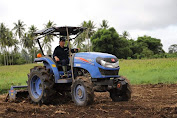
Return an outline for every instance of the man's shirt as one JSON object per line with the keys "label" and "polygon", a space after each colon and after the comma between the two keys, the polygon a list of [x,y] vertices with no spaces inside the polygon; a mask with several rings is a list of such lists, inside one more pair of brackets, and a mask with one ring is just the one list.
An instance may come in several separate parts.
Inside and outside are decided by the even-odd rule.
{"label": "man's shirt", "polygon": [[68,59],[69,49],[68,47],[63,47],[63,48],[59,46],[57,46],[54,51],[53,56],[53,57],[57,56],[60,60],[67,59]]}

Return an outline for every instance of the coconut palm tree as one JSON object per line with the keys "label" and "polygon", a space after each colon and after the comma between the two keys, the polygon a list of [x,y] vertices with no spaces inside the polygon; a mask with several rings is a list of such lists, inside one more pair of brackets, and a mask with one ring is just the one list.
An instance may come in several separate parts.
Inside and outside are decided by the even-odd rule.
{"label": "coconut palm tree", "polygon": [[27,64],[29,61],[29,55],[27,51],[28,50],[22,49],[21,52],[22,59],[23,57],[26,61]]}
{"label": "coconut palm tree", "polygon": [[[49,56],[51,53],[51,41],[53,41],[53,36],[51,35],[47,35],[44,39],[42,45],[43,48],[44,46],[44,49],[48,50],[47,53]],[[49,20],[47,24],[45,24],[45,28],[48,28],[56,26],[56,24],[54,22]]]}
{"label": "coconut palm tree", "polygon": [[[81,27],[83,27],[87,28],[84,32],[75,39],[74,44],[76,46],[82,50],[83,47],[85,51],[86,47],[85,49],[86,46],[87,48],[86,52],[87,51],[90,51],[90,39],[92,35],[93,35],[95,31],[94,32],[95,26],[93,22],[94,21],[89,20],[87,23],[87,21],[83,21],[81,24]],[[85,43],[87,40],[88,44],[87,46],[84,45],[84,41]]]}
{"label": "coconut palm tree", "polygon": [[11,48],[12,47],[14,42],[12,41],[14,40],[12,31],[9,31],[8,27],[6,33],[7,44],[6,45],[8,49],[9,54],[9,58],[7,55],[7,60],[9,63],[10,66],[12,64],[12,60],[10,58],[10,53],[9,48]]}
{"label": "coconut palm tree", "polygon": [[86,37],[91,38],[91,36],[95,33],[94,29],[96,28],[94,22],[90,20],[89,20],[87,24],[87,32],[88,30],[87,34],[88,36]]}
{"label": "coconut palm tree", "polygon": [[24,29],[25,25],[24,22],[20,20],[18,20],[18,22],[13,24],[15,25],[13,29],[14,31],[15,29],[15,35],[18,36],[19,39],[22,37],[25,31],[25,27]]}
{"label": "coconut palm tree", "polygon": [[32,24],[30,28],[29,26],[29,30],[28,33],[24,33],[24,37],[23,35],[22,40],[23,47],[28,48],[33,47],[35,43],[34,42],[35,36],[33,34],[36,30],[37,32],[37,27],[36,27],[33,25]]}
{"label": "coconut palm tree", "polygon": [[83,46],[84,45],[83,42],[85,39],[83,36],[83,34],[80,35],[75,39],[73,43],[77,48],[81,49]]}
{"label": "coconut palm tree", "polygon": [[87,21],[83,21],[81,24],[82,27],[87,27]]}
{"label": "coconut palm tree", "polygon": [[[22,46],[21,45],[22,49],[24,48],[22,47],[23,45],[21,37],[22,38],[23,37],[25,30],[25,26],[26,26],[23,21],[19,20],[18,21],[17,23],[14,23],[14,27],[15,28],[11,29],[15,31],[15,35],[18,36],[19,40],[19,42],[20,42]],[[17,49],[17,47],[14,48]]]}
{"label": "coconut palm tree", "polygon": [[4,23],[1,23],[0,28],[0,43],[1,49],[3,53],[4,57],[4,65],[8,64],[6,62],[6,46],[7,42],[6,35],[7,34],[6,31],[7,28],[6,28]]}
{"label": "coconut palm tree", "polygon": [[12,52],[12,66],[14,63],[14,52],[17,53],[19,49],[18,45],[19,43],[19,41],[18,40],[14,38],[13,40],[13,44],[12,42],[14,48]]}
{"label": "coconut palm tree", "polygon": [[[86,38],[86,32],[84,32],[78,36],[74,41],[73,43],[75,47],[76,46],[78,49],[79,47],[82,51],[82,49],[84,45],[83,41],[84,42]],[[83,27],[87,28],[85,27],[87,27],[87,22],[85,21],[83,21],[80,26]]]}
{"label": "coconut palm tree", "polygon": [[29,28],[29,33],[32,35],[36,30],[37,32],[37,27],[36,27],[33,25],[32,24]]}
{"label": "coconut palm tree", "polygon": [[[32,39],[31,41],[30,34],[25,33],[21,40],[25,51],[27,53],[29,53],[33,46],[34,44]],[[26,58],[26,62],[29,62],[28,58]],[[29,51],[26,51],[27,50]]]}
{"label": "coconut palm tree", "polygon": [[37,28],[33,25],[29,28],[28,35],[26,32],[25,36],[26,34],[25,38],[26,37],[25,39],[27,39],[29,44],[28,45],[25,46],[29,47],[27,46],[29,45],[30,47],[28,48],[31,48],[31,49],[34,48],[36,43],[34,39],[35,39],[36,36],[32,34],[36,31],[37,31]]}
{"label": "coconut palm tree", "polygon": [[13,40],[14,52],[17,53],[19,49],[18,43],[19,45],[19,41],[16,39]]}
{"label": "coconut palm tree", "polygon": [[[55,26],[57,25],[53,22],[49,20],[47,24],[45,24],[45,28],[50,28]],[[45,43],[53,41],[53,36],[51,35],[47,35],[44,40]]]}
{"label": "coconut palm tree", "polygon": [[92,37],[95,32],[94,29],[96,28],[94,22],[90,20],[87,22],[87,23],[86,25],[84,21],[83,23],[83,27],[85,27],[85,24],[87,29],[85,32],[85,37],[88,41],[88,45],[87,48],[89,52],[90,50],[90,41],[91,35]]}
{"label": "coconut palm tree", "polygon": [[32,34],[36,31],[37,31],[37,27],[36,27],[33,25],[32,24],[30,28],[29,26],[29,31],[28,31],[30,36],[30,40],[32,40],[32,47],[30,51],[33,52],[33,58],[32,61],[35,57],[35,54],[36,50],[35,46],[36,42],[34,39],[35,39],[35,35]]}
{"label": "coconut palm tree", "polygon": [[108,23],[108,21],[106,20],[102,20],[102,24],[100,24],[101,28],[105,29],[109,28]]}
{"label": "coconut palm tree", "polygon": [[26,33],[25,33],[23,37],[22,38],[22,43],[24,48],[30,48],[31,47],[33,43],[32,44],[32,40],[30,40],[30,35]]}

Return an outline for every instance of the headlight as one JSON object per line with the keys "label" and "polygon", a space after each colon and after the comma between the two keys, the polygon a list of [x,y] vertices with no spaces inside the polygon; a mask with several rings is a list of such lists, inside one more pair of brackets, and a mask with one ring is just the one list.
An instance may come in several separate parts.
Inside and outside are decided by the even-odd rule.
{"label": "headlight", "polygon": [[115,63],[110,63],[103,60],[100,61],[100,62],[102,66],[109,68],[117,68],[119,65],[119,61],[118,61]]}
{"label": "headlight", "polygon": [[96,62],[105,67],[110,68],[117,68],[119,66],[119,62],[117,58],[104,58],[98,57],[97,59],[96,57]]}

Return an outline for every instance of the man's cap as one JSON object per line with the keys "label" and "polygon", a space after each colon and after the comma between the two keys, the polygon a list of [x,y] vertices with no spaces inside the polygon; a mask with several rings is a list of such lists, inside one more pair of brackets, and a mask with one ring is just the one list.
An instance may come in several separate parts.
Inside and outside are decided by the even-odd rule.
{"label": "man's cap", "polygon": [[67,39],[64,37],[60,37],[60,41],[65,41]]}

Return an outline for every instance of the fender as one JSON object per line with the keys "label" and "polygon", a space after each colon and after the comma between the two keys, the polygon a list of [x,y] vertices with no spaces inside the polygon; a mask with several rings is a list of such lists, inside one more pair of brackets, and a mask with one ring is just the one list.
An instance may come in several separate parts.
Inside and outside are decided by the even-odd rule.
{"label": "fender", "polygon": [[55,83],[57,83],[57,80],[60,78],[58,69],[56,65],[56,64],[51,57],[45,56],[40,58],[36,58],[35,57],[34,62],[43,62],[44,66],[46,66],[47,69],[50,69],[50,72],[53,72],[55,79]]}

